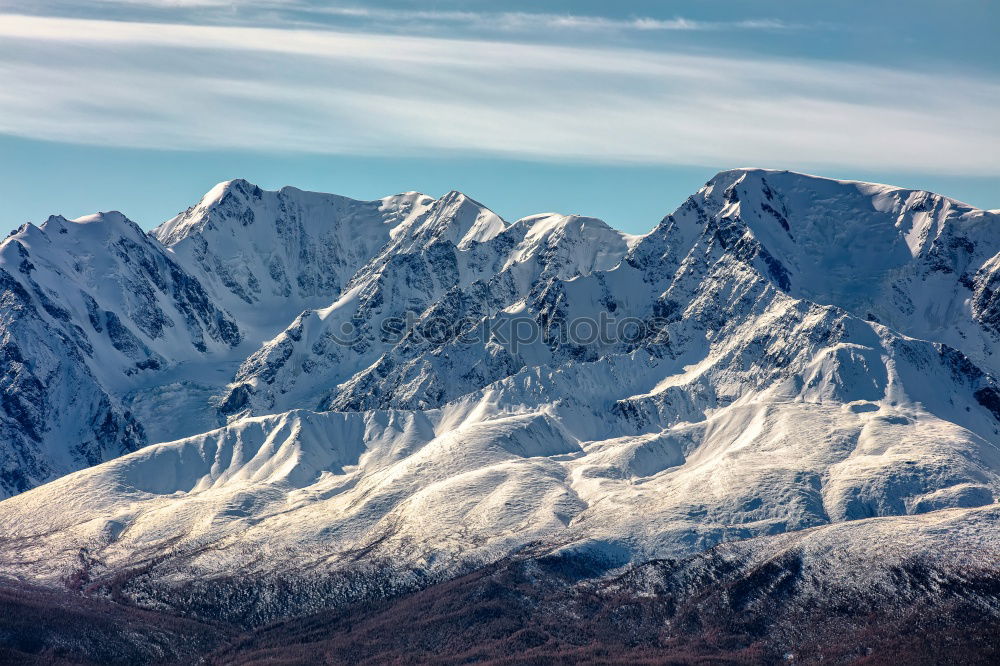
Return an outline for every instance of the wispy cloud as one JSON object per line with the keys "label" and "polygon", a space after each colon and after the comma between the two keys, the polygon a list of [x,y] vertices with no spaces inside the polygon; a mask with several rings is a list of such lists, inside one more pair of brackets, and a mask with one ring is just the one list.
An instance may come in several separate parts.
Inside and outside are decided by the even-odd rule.
{"label": "wispy cloud", "polygon": [[194,149],[239,148],[276,151],[407,155],[452,152],[608,162],[707,164],[806,164],[1000,174],[1000,85],[996,81],[823,62],[700,56],[638,50],[589,48],[330,31],[141,23],[1,15],[0,34],[0,132],[34,138],[107,145]]}
{"label": "wispy cloud", "polygon": [[[563,30],[592,31],[701,31],[740,30],[785,30],[800,27],[777,19],[761,19],[726,21],[702,21],[679,17],[668,19],[645,17],[615,18],[603,16],[534,12],[483,12],[424,10],[404,10],[370,7],[335,6],[331,7],[313,7],[307,10],[317,14],[365,19],[382,23],[422,21],[439,22],[498,31],[540,31]],[[284,9],[298,8],[305,10],[303,6],[293,3],[282,5]]]}

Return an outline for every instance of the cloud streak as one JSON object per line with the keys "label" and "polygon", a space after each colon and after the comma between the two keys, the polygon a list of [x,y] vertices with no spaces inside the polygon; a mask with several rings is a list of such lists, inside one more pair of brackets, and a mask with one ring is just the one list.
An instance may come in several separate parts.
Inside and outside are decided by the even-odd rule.
{"label": "cloud streak", "polygon": [[[620,31],[641,31],[648,32],[673,31],[771,30],[785,30],[800,27],[777,19],[758,19],[731,21],[703,21],[677,17],[670,19],[661,19],[649,17],[613,18],[602,16],[531,12],[479,12],[428,10],[401,10],[372,7],[315,7],[302,10],[319,15],[347,17],[385,23],[431,22],[452,24],[464,27],[502,32],[533,32],[563,30],[595,32]],[[285,10],[301,6],[293,3],[280,6]]]}
{"label": "cloud streak", "polygon": [[996,81],[824,62],[689,55],[656,51],[576,47],[332,31],[144,23],[0,15],[0,132],[31,138],[92,144],[171,149],[226,149],[343,154],[416,155],[467,154],[610,163],[687,164],[831,165],[963,173],[1000,173],[999,85]]}

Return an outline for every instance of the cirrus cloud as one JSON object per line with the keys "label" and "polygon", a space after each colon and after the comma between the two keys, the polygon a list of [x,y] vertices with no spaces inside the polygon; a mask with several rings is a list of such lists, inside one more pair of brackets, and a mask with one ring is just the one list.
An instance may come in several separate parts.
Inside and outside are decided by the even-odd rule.
{"label": "cirrus cloud", "polygon": [[999,83],[991,80],[838,63],[567,46],[325,30],[107,21],[0,14],[0,132],[24,137],[80,143],[170,149],[247,149],[295,152],[404,155],[470,153],[542,159],[655,164],[801,164],[985,173],[1000,173]]}

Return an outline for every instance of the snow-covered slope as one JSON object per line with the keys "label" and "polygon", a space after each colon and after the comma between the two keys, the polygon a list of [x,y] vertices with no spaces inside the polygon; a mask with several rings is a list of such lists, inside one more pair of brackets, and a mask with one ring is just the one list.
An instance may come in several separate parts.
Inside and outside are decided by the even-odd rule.
{"label": "snow-covered slope", "polygon": [[[341,301],[307,314],[249,358],[239,370],[228,403],[230,413],[265,413],[298,406],[346,409],[381,406],[429,407],[536,363],[604,352],[595,345],[553,347],[482,344],[488,336],[475,334],[476,349],[454,344],[481,319],[496,327],[498,317],[530,318],[544,329],[582,317],[597,319],[601,311],[644,318],[678,315],[707,291],[701,279],[733,262],[753,267],[772,287],[788,295],[819,304],[836,306],[911,336],[940,341],[962,351],[986,371],[996,373],[992,350],[998,336],[996,325],[997,214],[976,210],[937,195],[870,184],[834,181],[784,172],[740,170],[721,173],[642,240],[611,238],[612,231],[592,221],[584,235],[564,218],[527,218],[486,242],[454,250],[444,244],[393,246],[357,274]],[[418,333],[422,325],[443,330],[387,343],[376,325],[406,312],[413,312]],[[579,257],[576,248],[612,247],[601,257]],[[631,247],[627,267],[611,272],[626,244]],[[601,271],[575,285],[569,280]],[[439,321],[460,322],[450,330]],[[549,265],[569,267],[560,273]]]}
{"label": "snow-covered slope", "polygon": [[0,496],[18,492],[65,473],[120,455],[145,443],[143,428],[121,401],[129,387],[140,385],[165,367],[237,346],[241,342],[239,327],[226,312],[215,305],[196,280],[171,260],[157,243],[119,213],[111,212],[70,221],[54,215],[39,227],[25,225],[0,243],[0,299],[0,333],[3,343],[2,409],[0,413],[0,449],[3,453]]}
{"label": "snow-covered slope", "polygon": [[907,335],[941,341],[963,350],[993,373],[1000,369],[993,355],[1000,319],[1000,305],[997,294],[1000,235],[1000,216],[936,194],[862,182],[837,181],[788,172],[746,169],[720,173],[687,204],[715,217],[732,242],[745,245],[741,251],[755,254],[755,261],[783,290],[796,297],[843,308],[858,316],[879,321]]}
{"label": "snow-covered slope", "polygon": [[268,192],[241,179],[219,183],[196,205],[151,232],[191,274],[197,275],[216,300],[225,303],[256,336],[272,337],[304,309],[330,304],[356,271],[389,241],[393,230],[427,216],[434,199],[414,192],[366,202],[335,195],[301,191],[290,187]]}
{"label": "snow-covered slope", "polygon": [[[250,590],[240,611],[271,617],[331,602],[330,577],[361,576],[347,588],[390,590],[450,576],[530,546],[602,559],[608,566],[696,553],[719,543],[865,519],[987,507],[1000,497],[1000,388],[995,381],[1000,217],[930,193],[745,168],[721,173],[644,237],[628,237],[591,218],[548,214],[508,223],[457,191],[436,200],[412,193],[368,203],[288,189],[268,193],[240,180],[219,185],[202,203],[154,231],[156,239],[131,239],[152,258],[139,264],[175,268],[221,307],[182,329],[184,302],[155,296],[187,339],[153,337],[127,305],[100,305],[136,327],[135,337],[171,367],[141,370],[161,404],[214,406],[209,397],[170,382],[225,360],[234,373],[214,385],[226,427],[147,447],[0,502],[0,572],[52,585],[67,581],[90,590],[127,587],[133,601],[183,607],[195,581],[238,578]],[[69,339],[89,319],[82,295],[61,307],[71,314],[60,328],[27,278],[8,269],[7,339],[20,341],[46,326]],[[85,360],[71,366],[119,411],[111,375],[125,352],[108,342],[113,366],[98,368]],[[40,241],[20,247],[8,240],[3,251],[39,253]],[[264,595],[278,581],[290,593],[281,603]],[[179,277],[162,278],[156,291],[174,295]],[[111,298],[95,283],[87,288],[99,304]],[[609,327],[607,334],[588,335],[578,323]],[[164,408],[135,412],[158,423]],[[983,510],[976,520],[995,521],[995,512]],[[13,363],[12,382],[28,376]]]}
{"label": "snow-covered slope", "polygon": [[[93,583],[136,569],[156,586],[186,585],[190,580],[233,575],[315,577],[386,562],[393,571],[419,570],[439,578],[493,560],[531,542],[613,558],[615,563],[696,552],[721,541],[795,530],[831,522],[991,504],[1000,489],[1000,456],[995,445],[995,417],[977,403],[967,379],[932,343],[899,340],[863,324],[817,361],[794,367],[779,385],[720,406],[719,385],[738,381],[738,370],[731,365],[665,391],[660,377],[684,374],[676,363],[641,352],[589,364],[570,364],[556,371],[528,370],[436,411],[296,412],[244,419],[221,430],[173,443],[156,445],[72,475],[0,503],[4,572],[52,583],[79,576]],[[930,400],[936,390],[913,382],[950,387],[948,399]],[[692,397],[680,405],[666,398],[682,395],[680,388]],[[74,512],[54,499],[74,497]]]}
{"label": "snow-covered slope", "polygon": [[[394,401],[393,406],[427,407],[477,389],[531,363],[475,334],[486,318],[514,305],[549,281],[571,279],[616,266],[635,240],[595,219],[550,214],[526,218],[508,226],[481,205],[454,191],[431,206],[429,215],[400,228],[389,243],[351,279],[341,297],[327,307],[304,312],[292,325],[249,357],[239,370],[223,407],[228,414],[269,413],[295,407],[355,409],[386,405],[382,387],[393,384],[406,398]],[[448,354],[449,344],[465,335],[474,339],[472,351],[460,357]]]}
{"label": "snow-covered slope", "polygon": [[[309,309],[242,363],[221,406],[231,419],[226,428],[142,449],[0,503],[0,570],[37,581],[84,580],[96,588],[126,572],[142,572],[135,594],[175,599],[192,580],[248,575],[247,580],[309,580],[377,568],[381,575],[446,577],[533,544],[603,558],[610,564],[695,553],[721,542],[881,516],[899,516],[992,505],[1000,494],[1000,391],[993,376],[991,298],[997,216],[928,194],[779,172],[740,170],[720,174],[645,237],[626,237],[594,219],[545,215],[508,224],[458,192],[435,200],[417,197],[383,242],[331,296],[329,306]],[[260,253],[265,243],[234,232],[233,221],[270,217],[229,213],[204,227],[175,220],[156,232],[185,263],[193,259],[177,249],[211,231],[235,240],[235,255]],[[573,321],[630,321],[640,333],[583,340],[565,331]],[[384,321],[414,312],[414,329],[387,336]],[[230,184],[252,201],[277,201],[288,196]],[[530,322],[539,335],[515,341],[501,331]],[[296,597],[302,608],[321,601],[322,585]],[[190,268],[208,283],[215,258]],[[73,512],[58,501],[73,496]],[[278,297],[261,287],[260,299]]]}
{"label": "snow-covered slope", "polygon": [[[147,235],[118,212],[106,213],[71,221],[55,216],[40,226],[24,225],[0,245],[4,306],[2,310],[5,363],[3,384],[1,497],[154,442],[206,431],[224,422],[216,407],[237,367],[262,343],[285,329],[305,309],[337,301],[344,286],[366,265],[384,263],[407,248],[438,242],[467,246],[503,231],[506,223],[480,205],[456,192],[438,200],[412,192],[369,202],[287,188],[271,193],[240,180],[219,183],[198,204]],[[577,261],[602,266],[623,254],[624,245],[602,248],[603,237],[595,237]],[[623,237],[601,225],[617,239]]]}

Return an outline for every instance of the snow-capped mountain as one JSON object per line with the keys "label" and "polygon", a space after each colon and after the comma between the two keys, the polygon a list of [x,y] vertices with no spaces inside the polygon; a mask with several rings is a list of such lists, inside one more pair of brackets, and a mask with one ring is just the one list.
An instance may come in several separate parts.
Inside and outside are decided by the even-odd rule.
{"label": "snow-capped mountain", "polygon": [[[436,203],[429,216],[403,228],[348,284],[342,296],[327,307],[304,312],[285,331],[263,345],[239,369],[223,408],[230,414],[274,412],[298,406],[354,410],[382,406],[429,407],[484,386],[528,365],[529,361],[473,332],[551,281],[571,279],[616,266],[635,240],[592,218],[552,215],[530,217],[507,226],[497,216],[461,194],[451,193]],[[384,323],[404,319],[408,312],[414,316],[412,335],[385,335]],[[475,338],[462,355],[449,353],[455,339]],[[384,396],[386,385],[393,385],[401,397],[394,401]]]}
{"label": "snow-capped mountain", "polygon": [[147,234],[117,211],[71,220],[54,216],[40,226],[24,225],[0,244],[0,277],[3,281],[4,398],[0,420],[3,470],[0,474],[0,497],[15,494],[72,471],[98,463],[151,443],[203,432],[226,422],[216,407],[235,371],[262,342],[281,332],[306,308],[329,304],[360,269],[388,247],[412,244],[468,226],[469,242],[505,225],[499,218],[456,192],[438,201],[414,192],[369,202],[287,188],[269,193],[238,179],[214,187],[199,204]]}
{"label": "snow-capped mountain", "polygon": [[216,299],[238,315],[241,324],[259,336],[272,337],[304,309],[327,305],[337,297],[356,271],[390,240],[390,235],[426,215],[435,200],[417,193],[408,193],[366,203],[335,195],[307,192],[288,187],[276,192],[263,190],[241,179],[219,183],[196,205],[150,232],[191,274],[196,275]]}
{"label": "snow-capped mountain", "polygon": [[790,173],[759,170],[737,170],[720,174],[701,191],[694,201],[726,226],[724,233],[749,246],[741,251],[756,253],[755,262],[780,288],[796,298],[837,306],[863,318],[882,323],[909,336],[944,342],[960,349],[995,373],[998,364],[993,354],[1000,310],[994,290],[998,279],[996,261],[1000,236],[996,212],[981,211],[940,195],[866,183],[842,182]]}
{"label": "snow-capped mountain", "polygon": [[[113,457],[0,503],[0,572],[37,583],[124,595],[134,603],[192,614],[196,597],[241,588],[226,608],[251,623],[420,586],[535,548],[612,568],[657,558],[694,556],[720,543],[869,520],[854,533],[892,535],[898,517],[964,511],[991,525],[1000,488],[1000,391],[993,349],[1000,337],[1000,215],[925,192],[756,169],[721,172],[644,237],[629,237],[592,218],[548,214],[509,223],[457,191],[436,200],[413,192],[369,203],[295,190],[267,191],[232,180],[147,236],[116,214],[25,228],[3,243],[6,438],[15,491]],[[933,519],[906,519],[914,549],[941,524]],[[572,333],[578,322],[610,322],[610,335]],[[143,431],[190,435],[140,448]],[[172,423],[179,409],[196,415],[186,426]],[[35,393],[58,408],[33,411]],[[109,437],[89,424],[109,421]],[[47,463],[37,473],[20,459]]]}
{"label": "snow-capped mountain", "polygon": [[3,350],[2,409],[0,413],[0,449],[3,453],[0,495],[14,494],[66,473],[135,450],[147,442],[142,424],[128,408],[124,394],[164,368],[239,346],[242,337],[237,323],[208,296],[197,279],[178,266],[158,243],[120,213],[110,212],[70,221],[55,215],[39,226],[25,225],[0,242],[0,276],[3,304],[0,312]]}

